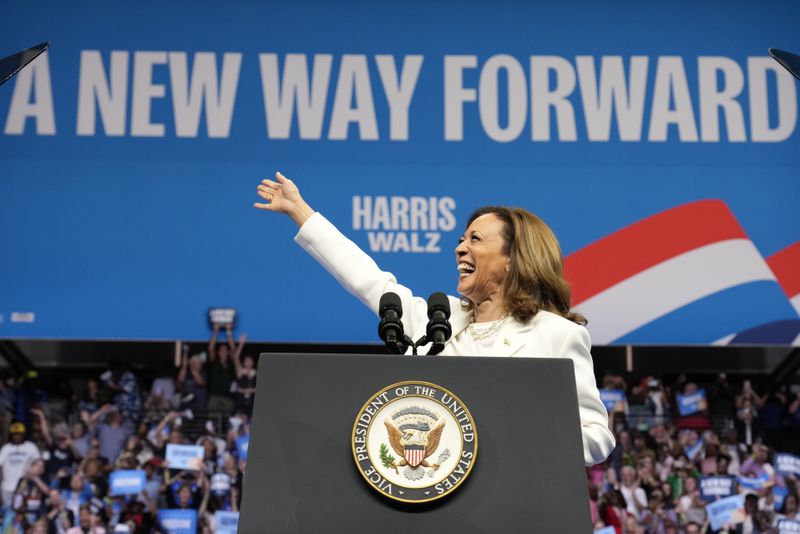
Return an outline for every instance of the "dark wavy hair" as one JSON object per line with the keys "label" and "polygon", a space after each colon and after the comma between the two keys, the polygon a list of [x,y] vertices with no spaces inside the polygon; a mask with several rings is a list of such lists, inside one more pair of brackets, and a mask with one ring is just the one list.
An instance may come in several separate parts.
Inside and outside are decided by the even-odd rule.
{"label": "dark wavy hair", "polygon": [[[578,324],[583,325],[587,324],[587,318],[571,311],[571,289],[563,275],[563,259],[559,243],[550,228],[540,219],[525,209],[496,206],[486,206],[478,209],[471,214],[467,223],[467,227],[479,217],[488,214],[495,214],[504,224],[503,236],[505,244],[504,251],[510,258],[510,267],[506,276],[504,292],[504,304],[510,314],[520,322],[528,322],[541,310],[552,312]],[[463,306],[469,311],[475,305],[466,298]]]}

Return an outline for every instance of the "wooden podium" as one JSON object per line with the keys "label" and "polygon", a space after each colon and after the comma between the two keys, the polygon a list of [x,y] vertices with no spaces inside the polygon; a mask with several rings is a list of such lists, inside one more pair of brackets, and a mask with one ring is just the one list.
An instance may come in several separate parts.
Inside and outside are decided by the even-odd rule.
{"label": "wooden podium", "polygon": [[[398,533],[419,532],[500,533],[507,532],[588,533],[592,532],[572,360],[543,358],[443,357],[371,355],[262,354],[259,361],[258,380],[238,533]],[[475,420],[479,445],[472,471],[462,485],[442,499],[424,503],[399,503],[380,494],[365,481],[355,463],[351,441],[355,420],[365,402],[385,386],[407,380],[432,382],[454,393],[465,403]]]}

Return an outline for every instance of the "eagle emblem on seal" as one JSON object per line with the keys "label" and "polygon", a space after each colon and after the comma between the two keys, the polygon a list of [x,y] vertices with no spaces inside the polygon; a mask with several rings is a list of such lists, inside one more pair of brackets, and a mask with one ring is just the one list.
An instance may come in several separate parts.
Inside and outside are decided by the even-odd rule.
{"label": "eagle emblem on seal", "polygon": [[391,461],[387,467],[392,468],[397,472],[399,467],[405,467],[404,474],[409,480],[419,480],[425,475],[425,468],[439,469],[439,463],[430,463],[426,460],[437,451],[446,422],[440,420],[439,416],[430,410],[416,405],[399,410],[384,422],[388,435],[388,440],[393,450],[403,458],[398,461]]}

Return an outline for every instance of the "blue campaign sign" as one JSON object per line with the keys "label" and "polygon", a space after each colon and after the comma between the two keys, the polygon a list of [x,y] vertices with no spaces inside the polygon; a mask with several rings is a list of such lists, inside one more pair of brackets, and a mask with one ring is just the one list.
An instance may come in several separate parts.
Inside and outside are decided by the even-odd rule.
{"label": "blue campaign sign", "polygon": [[774,511],[779,511],[783,506],[785,499],[788,494],[788,490],[786,487],[778,486],[777,485],[772,487],[773,501],[774,502],[773,507]]}
{"label": "blue campaign sign", "polygon": [[800,521],[784,518],[778,518],[776,524],[777,534],[795,534],[800,533]]}
{"label": "blue campaign sign", "polygon": [[713,530],[719,530],[725,525],[731,525],[743,522],[745,518],[744,507],[744,495],[735,495],[712,502],[706,505],[706,509],[711,526]]}
{"label": "blue campaign sign", "polygon": [[693,414],[706,409],[707,407],[707,403],[705,390],[701,388],[695,392],[687,395],[677,394],[676,397],[678,404],[678,408],[680,416],[685,416]]}
{"label": "blue campaign sign", "polygon": [[111,473],[109,481],[109,492],[111,496],[137,494],[141,493],[145,486],[146,482],[146,475],[144,470],[116,470]]}
{"label": "blue campaign sign", "polygon": [[236,440],[236,444],[238,456],[240,460],[247,460],[249,444],[250,437],[248,433],[247,435],[239,436]]}
{"label": "blue campaign sign", "polygon": [[613,409],[617,402],[624,402],[626,399],[625,391],[623,390],[600,389],[600,397],[607,410],[610,411]]}
{"label": "blue campaign sign", "polygon": [[205,452],[203,447],[198,445],[190,445],[168,444],[165,457],[168,468],[173,469],[198,470],[202,469],[203,461]]}
{"label": "blue campaign sign", "polygon": [[693,444],[686,446],[684,451],[686,455],[690,460],[694,461],[699,452],[701,451],[704,445],[704,441],[702,438],[698,438]]}
{"label": "blue campaign sign", "polygon": [[167,534],[196,534],[197,520],[197,511],[189,509],[160,509],[157,514],[159,523]]}
{"label": "blue campaign sign", "polygon": [[239,512],[227,512],[217,511],[214,515],[217,534],[236,534],[238,528]]}
{"label": "blue campaign sign", "polygon": [[734,477],[724,476],[709,476],[700,479],[700,490],[701,498],[707,502],[730,496],[734,493]]}
{"label": "blue campaign sign", "polygon": [[[632,7],[622,0],[583,4],[499,1],[452,6],[352,1],[137,3],[89,1],[73,7],[55,0],[4,5],[3,57],[31,45],[31,35],[47,35],[54,45],[0,88],[0,338],[202,339],[208,337],[207,310],[216,307],[237,309],[237,326],[255,341],[375,342],[375,318],[291,241],[296,228],[288,218],[254,209],[256,183],[280,170],[296,181],[307,200],[416,294],[457,293],[454,249],[470,211],[486,204],[519,205],[539,215],[559,236],[576,310],[587,316],[594,344],[665,343],[792,343],[800,332],[800,264],[798,82],[767,54],[770,44],[800,52],[800,3],[778,0],[767,10],[760,3],[683,0]],[[336,308],[308,306],[311,296]]]}
{"label": "blue campaign sign", "polygon": [[800,476],[800,457],[789,453],[776,453],[774,465],[777,473],[784,476],[791,475]]}
{"label": "blue campaign sign", "polygon": [[737,479],[740,488],[744,489],[757,491],[763,488],[768,484],[769,480],[769,475],[765,473],[761,475],[756,477],[752,477],[740,476]]}

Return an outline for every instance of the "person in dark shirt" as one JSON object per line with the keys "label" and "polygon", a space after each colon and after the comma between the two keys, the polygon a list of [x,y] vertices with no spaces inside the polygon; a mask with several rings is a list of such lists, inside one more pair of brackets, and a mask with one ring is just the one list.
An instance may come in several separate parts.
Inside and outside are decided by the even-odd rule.
{"label": "person in dark shirt", "polygon": [[140,497],[148,502],[149,511],[145,508],[145,503],[138,499],[133,499],[128,502],[121,515],[120,522],[127,525],[132,534],[149,534],[157,519],[157,509],[156,505],[144,491]]}
{"label": "person in dark shirt", "polygon": [[45,462],[41,458],[37,458],[30,461],[24,475],[19,481],[11,503],[11,507],[13,511],[24,516],[24,518],[19,518],[29,525],[33,524],[44,515],[46,509],[45,504],[45,499],[49,492],[49,489],[43,478],[45,471]]}
{"label": "person in dark shirt", "polygon": [[93,495],[102,499],[106,497],[108,492],[108,478],[104,472],[104,463],[102,459],[98,458],[89,458],[83,463],[83,467],[81,470],[84,472],[86,480],[91,486]]}
{"label": "person in dark shirt", "polygon": [[231,396],[232,385],[237,377],[236,369],[233,361],[240,356],[246,339],[246,334],[239,335],[239,345],[234,347],[233,334],[231,326],[226,327],[226,343],[218,345],[217,340],[221,326],[214,324],[213,333],[208,348],[208,367],[209,389],[208,411],[228,413],[233,411],[234,405]]}
{"label": "person in dark shirt", "polygon": [[248,416],[252,414],[253,407],[256,388],[256,374],[255,361],[253,357],[249,355],[245,355],[241,362],[237,354],[234,354],[234,363],[236,367],[237,377],[236,383],[235,406],[236,411],[245,412]]}
{"label": "person in dark shirt", "polygon": [[67,425],[62,423],[55,425],[51,431],[47,418],[42,410],[34,408],[30,410],[34,416],[38,417],[43,437],[47,447],[43,454],[46,461],[46,477],[51,480],[64,476],[71,471],[77,462],[79,456],[74,449]]}
{"label": "person in dark shirt", "polygon": [[199,472],[199,477],[193,482],[194,476],[193,474],[186,472],[179,474],[176,481],[169,485],[166,496],[166,500],[168,508],[177,509],[193,509],[198,511],[198,515],[204,514],[208,506],[210,485],[208,479],[203,472]]}
{"label": "person in dark shirt", "polygon": [[46,518],[49,524],[49,528],[50,532],[60,534],[65,532],[75,524],[74,518],[74,514],[71,510],[67,508],[66,504],[62,498],[59,490],[54,488],[50,490],[49,496],[47,502],[49,509]]}
{"label": "person in dark shirt", "polygon": [[190,359],[185,352],[182,358],[182,364],[177,376],[176,381],[181,393],[181,410],[191,409],[194,412],[204,412],[207,408],[208,386],[208,375],[202,360],[201,355],[193,355]]}

